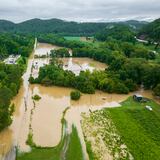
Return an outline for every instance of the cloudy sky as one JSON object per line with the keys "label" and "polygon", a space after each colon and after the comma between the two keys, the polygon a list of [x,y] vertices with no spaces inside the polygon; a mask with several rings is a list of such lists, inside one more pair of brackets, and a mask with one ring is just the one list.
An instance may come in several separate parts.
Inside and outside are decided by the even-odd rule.
{"label": "cloudy sky", "polygon": [[67,20],[82,21],[115,21],[132,19],[143,20],[152,20],[156,18],[160,17],[160,0],[0,0],[0,19],[5,19],[10,20],[16,22],[20,22],[28,19],[35,18],[49,19],[50,18],[59,18]]}

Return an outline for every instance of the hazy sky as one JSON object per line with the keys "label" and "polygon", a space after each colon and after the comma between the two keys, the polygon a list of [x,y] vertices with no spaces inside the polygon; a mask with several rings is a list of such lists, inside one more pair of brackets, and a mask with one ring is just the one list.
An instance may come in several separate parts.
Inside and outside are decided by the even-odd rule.
{"label": "hazy sky", "polygon": [[131,19],[145,20],[149,20],[154,19],[160,17],[160,0],[0,0],[0,19],[5,19],[17,22],[33,18],[41,18],[45,19],[54,18],[59,18],[68,20],[81,21],[113,21]]}

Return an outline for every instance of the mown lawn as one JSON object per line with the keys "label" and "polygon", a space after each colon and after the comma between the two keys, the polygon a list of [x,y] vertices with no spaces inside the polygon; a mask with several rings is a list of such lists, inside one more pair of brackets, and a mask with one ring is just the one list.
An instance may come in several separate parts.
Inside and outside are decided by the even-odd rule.
{"label": "mown lawn", "polygon": [[[122,103],[122,107],[116,108],[106,109],[106,111],[109,111],[111,118],[119,132],[123,140],[129,149],[130,152],[136,160],[160,160],[160,109],[160,105],[159,105],[152,101],[145,103],[140,103],[133,101],[131,97],[130,98]],[[153,110],[154,111],[150,111],[145,108],[146,104],[152,106]]]}
{"label": "mown lawn", "polygon": [[77,130],[73,125],[72,129],[72,133],[69,135],[65,135],[63,139],[58,146],[50,148],[40,148],[36,147],[32,148],[31,152],[27,153],[22,153],[17,156],[16,160],[61,160],[62,158],[63,150],[66,140],[70,139],[69,140],[69,144],[68,146],[65,154],[66,160],[83,160],[83,154],[81,145],[80,140],[78,136],[78,134]]}

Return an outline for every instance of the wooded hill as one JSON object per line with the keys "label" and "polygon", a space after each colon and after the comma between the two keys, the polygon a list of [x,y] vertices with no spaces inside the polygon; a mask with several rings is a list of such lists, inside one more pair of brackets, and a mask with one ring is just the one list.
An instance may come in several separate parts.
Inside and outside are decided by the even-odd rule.
{"label": "wooded hill", "polygon": [[0,32],[5,32],[32,33],[54,33],[64,35],[70,35],[83,36],[83,35],[87,36],[91,36],[95,34],[97,32],[101,30],[102,30],[108,26],[115,24],[123,24],[135,30],[135,29],[139,29],[143,27],[147,22],[133,21],[132,19],[131,21],[106,23],[85,23],[71,22],[58,19],[40,20],[42,19],[30,19],[32,20],[28,20],[21,23],[16,23],[18,24],[8,21],[4,20],[0,20]]}
{"label": "wooded hill", "polygon": [[146,25],[143,27],[142,28],[140,32],[139,33],[139,37],[142,39],[148,40],[152,40],[158,42],[160,41],[160,18],[152,22],[147,25]]}

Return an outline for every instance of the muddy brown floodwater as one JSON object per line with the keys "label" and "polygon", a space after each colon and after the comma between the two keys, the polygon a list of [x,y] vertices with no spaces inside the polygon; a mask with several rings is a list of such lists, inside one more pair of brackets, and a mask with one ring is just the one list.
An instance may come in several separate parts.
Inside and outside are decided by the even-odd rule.
{"label": "muddy brown floodwater", "polygon": [[51,49],[52,50],[62,48],[54,45],[53,45],[45,43],[37,43],[37,47],[35,51],[34,55],[36,55],[40,56],[50,54]]}
{"label": "muddy brown floodwater", "polygon": [[[33,140],[37,145],[44,146],[56,146],[60,142],[61,136],[61,120],[63,112],[67,107],[70,107],[66,113],[65,118],[69,124],[68,131],[71,131],[72,125],[73,124],[77,127],[79,136],[83,147],[83,151],[86,159],[88,159],[86,148],[82,131],[80,123],[81,117],[81,112],[87,112],[90,110],[94,110],[101,109],[107,107],[120,107],[119,102],[123,101],[134,93],[126,95],[114,94],[110,94],[99,91],[92,95],[87,94],[83,94],[79,101],[74,101],[70,100],[70,93],[73,89],[69,88],[57,87],[46,87],[39,85],[29,85],[28,79],[31,73],[31,68],[33,64],[37,63],[37,68],[33,69],[32,75],[37,78],[39,67],[49,63],[49,59],[45,58],[34,59],[34,54],[36,53],[45,54],[55,47],[51,45],[38,43],[38,46],[35,51],[29,59],[27,71],[23,76],[23,84],[17,96],[13,100],[12,102],[15,103],[16,108],[13,117],[13,122],[11,126],[4,130],[0,134],[0,155],[4,155],[10,150],[13,145],[19,146],[20,151],[29,151],[30,147],[26,145],[27,136],[29,132],[30,124],[33,131]],[[89,69],[91,72],[94,69],[100,70],[106,68],[106,65],[95,61],[88,58],[67,58],[63,59],[66,69],[75,71],[76,66],[78,69],[79,70],[74,73],[78,74],[82,68],[85,69]],[[144,91],[142,90],[137,92],[149,98],[153,98],[151,91]],[[32,96],[37,94],[42,98],[37,102],[35,102],[35,108],[33,103]],[[77,66],[81,66],[79,69]]]}

